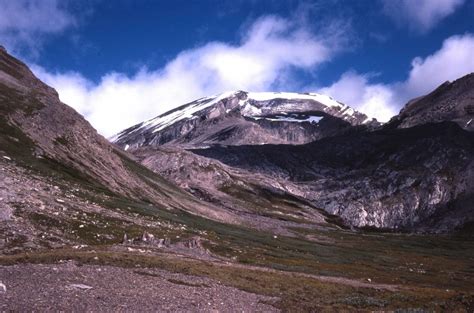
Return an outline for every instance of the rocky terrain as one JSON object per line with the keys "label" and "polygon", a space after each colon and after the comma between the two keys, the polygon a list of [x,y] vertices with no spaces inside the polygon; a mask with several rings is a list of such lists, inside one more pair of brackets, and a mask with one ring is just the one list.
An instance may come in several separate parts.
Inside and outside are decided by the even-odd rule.
{"label": "rocky terrain", "polygon": [[[19,265],[0,268],[0,279],[8,284],[8,293],[3,297],[0,309],[17,311],[32,310],[48,311],[53,310],[96,311],[146,311],[189,312],[275,312],[279,311],[272,304],[275,299],[250,293],[234,288],[225,286],[214,280],[188,275],[179,274],[157,269],[124,269],[110,266],[82,265],[69,261],[54,265]],[[115,296],[110,300],[110,288],[115,289]],[[25,300],[21,302],[14,301],[20,297]],[[25,290],[24,285],[32,286]]]}
{"label": "rocky terrain", "polygon": [[385,129],[368,133],[358,133],[350,136],[327,138],[310,144],[299,146],[274,146],[216,147],[192,151],[200,155],[218,159],[227,165],[273,176],[281,182],[287,180],[294,183],[293,193],[311,201],[314,205],[342,218],[349,225],[360,227],[369,227],[410,231],[447,232],[470,225],[474,219],[474,208],[472,204],[474,193],[474,133],[466,132],[453,123],[446,122],[441,124],[429,124],[401,130]]}
{"label": "rocky terrain", "polygon": [[[170,133],[178,134],[192,123],[195,130],[166,141],[159,131],[153,133],[147,126],[161,128],[162,118],[136,128],[141,132],[130,131],[138,143],[125,143],[122,150],[106,141],[75,111],[59,101],[55,91],[38,80],[24,64],[0,49],[0,310],[181,311],[350,311],[439,310],[470,312],[474,308],[473,240],[468,224],[472,211],[469,206],[472,182],[472,134],[451,122],[400,129],[392,125],[379,129],[377,123],[326,97],[314,94],[298,95],[288,103],[281,93],[270,102],[250,93],[230,95],[230,100],[202,99],[189,106],[208,105],[217,117],[196,118],[181,113],[168,120]],[[359,202],[379,201],[386,206],[390,198],[403,204],[400,215],[414,208],[409,200],[417,194],[420,198],[420,220],[408,219],[410,227],[447,230],[457,229],[455,234],[431,235],[373,232],[350,228],[347,222],[356,218]],[[239,141],[239,131],[223,137],[207,137],[226,123],[254,128],[253,139]],[[374,207],[359,221],[376,221],[407,230],[399,217],[377,218],[382,209]],[[336,206],[349,198],[339,193],[342,187],[355,199],[349,208]],[[261,145],[259,141],[265,139],[284,145]],[[229,146],[203,148],[212,143],[221,143]],[[228,104],[236,107],[222,116],[214,112],[226,112]],[[245,109],[251,107],[261,109],[257,115]],[[300,128],[290,136],[284,131]],[[362,190],[376,190],[365,197]],[[300,97],[314,99],[304,104]]]}

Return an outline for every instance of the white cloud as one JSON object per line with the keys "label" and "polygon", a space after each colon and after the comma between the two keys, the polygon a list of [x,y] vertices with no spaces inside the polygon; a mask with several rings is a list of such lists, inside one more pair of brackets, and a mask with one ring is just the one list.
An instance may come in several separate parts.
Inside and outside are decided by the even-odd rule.
{"label": "white cloud", "polygon": [[42,42],[44,36],[63,32],[66,29],[75,25],[76,21],[74,17],[70,15],[64,6],[65,1],[53,0],[0,0],[0,42],[7,47],[8,51],[15,51],[26,48],[31,53],[35,54]]}
{"label": "white cloud", "polygon": [[422,33],[431,29],[442,20],[456,11],[464,2],[464,0],[382,0],[384,12],[388,15],[393,18],[395,22],[401,26],[405,25],[418,32]]}
{"label": "white cloud", "polygon": [[369,116],[377,118],[380,122],[385,122],[398,113],[398,107],[394,100],[394,95],[391,87],[383,84],[370,84],[367,75],[361,75],[354,72],[350,71],[343,74],[339,80],[330,86],[319,90],[320,93],[329,95],[338,100],[353,107],[357,110],[363,112]]}
{"label": "white cloud", "polygon": [[327,61],[340,49],[342,29],[329,35],[324,31],[316,35],[294,22],[273,16],[266,16],[255,21],[247,31],[239,45],[232,45],[220,42],[212,42],[200,47],[182,52],[162,68],[152,71],[145,68],[132,77],[119,73],[110,73],[102,77],[100,84],[93,84],[77,73],[49,73],[36,65],[33,69],[40,78],[57,89],[62,101],[70,105],[84,115],[101,134],[109,136],[125,128],[169,110],[177,106],[200,97],[237,89],[256,91],[285,88],[291,79],[291,69],[313,70],[321,63]]}
{"label": "white cloud", "polygon": [[428,93],[439,85],[448,80],[454,80],[469,73],[474,72],[474,37],[471,33],[459,36],[452,36],[444,41],[440,50],[425,58],[415,58],[412,62],[412,68],[410,72],[409,77],[402,87],[405,94],[409,97],[414,97]]}
{"label": "white cloud", "polygon": [[[329,60],[338,48],[335,39],[321,39],[284,20],[273,17],[266,17],[256,22],[249,30],[240,45],[234,46],[218,42],[214,42],[198,48],[182,52],[162,69],[151,71],[144,69],[131,77],[121,73],[110,73],[102,77],[100,83],[94,84],[77,73],[50,73],[37,66],[32,66],[33,70],[39,77],[59,91],[62,101],[72,106],[82,114],[105,136],[110,136],[127,127],[167,111],[177,106],[200,97],[237,89],[257,91],[266,90],[292,90],[291,68],[312,69],[319,64]],[[428,56],[414,58],[407,80],[388,84],[372,82],[376,77],[351,71],[344,73],[337,82],[324,88],[306,88],[307,91],[317,91],[331,96],[380,121],[387,121],[400,110],[405,103],[412,98],[428,93],[447,80],[453,80],[474,71],[474,60],[471,55],[474,50],[474,36],[469,34],[447,38],[439,50]]]}
{"label": "white cloud", "polygon": [[427,94],[446,81],[451,81],[468,74],[474,72],[474,60],[473,56],[474,46],[474,37],[471,33],[459,36],[453,36],[445,40],[439,50],[424,58],[420,57],[415,58],[412,62],[408,78],[404,81],[387,84],[375,84],[370,82],[370,75],[361,75],[354,72],[345,72],[340,79],[328,87],[322,88],[320,92],[325,93],[381,121],[386,121],[400,110],[410,99]]}

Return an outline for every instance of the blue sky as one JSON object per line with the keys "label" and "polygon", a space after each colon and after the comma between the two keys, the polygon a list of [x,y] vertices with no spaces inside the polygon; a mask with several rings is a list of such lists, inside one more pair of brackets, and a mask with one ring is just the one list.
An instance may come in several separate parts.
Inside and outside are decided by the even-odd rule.
{"label": "blue sky", "polygon": [[474,0],[328,0],[324,1],[268,0],[135,1],[121,0],[110,1],[0,0],[0,42],[11,52],[27,62],[38,76],[57,89],[61,99],[84,115],[102,134],[109,136],[135,123],[145,120],[195,98],[236,89],[256,91],[309,91],[325,93],[383,121],[389,120],[411,98],[428,92],[444,81],[455,79],[474,70]]}

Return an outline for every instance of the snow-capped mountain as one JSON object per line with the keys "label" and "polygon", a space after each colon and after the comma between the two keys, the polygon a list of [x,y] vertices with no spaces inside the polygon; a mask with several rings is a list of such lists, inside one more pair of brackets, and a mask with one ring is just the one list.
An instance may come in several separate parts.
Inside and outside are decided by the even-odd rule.
{"label": "snow-capped mountain", "polygon": [[124,148],[136,148],[142,146],[156,146],[168,143],[176,143],[194,146],[203,146],[213,144],[237,145],[246,144],[268,144],[272,143],[301,144],[337,134],[355,126],[372,127],[379,125],[376,121],[346,105],[336,101],[328,96],[314,93],[259,92],[233,91],[210,97],[201,98],[127,129],[110,139]]}

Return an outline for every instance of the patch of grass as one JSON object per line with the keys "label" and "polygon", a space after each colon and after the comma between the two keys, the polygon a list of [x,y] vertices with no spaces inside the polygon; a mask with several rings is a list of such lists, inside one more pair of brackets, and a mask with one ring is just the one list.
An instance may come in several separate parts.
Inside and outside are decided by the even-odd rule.
{"label": "patch of grass", "polygon": [[279,190],[273,190],[267,189],[251,184],[242,185],[240,184],[233,184],[229,185],[220,186],[219,191],[223,192],[231,196],[243,207],[262,216],[273,218],[284,221],[288,221],[303,224],[311,222],[306,219],[302,213],[307,210],[317,210],[305,201],[294,196],[283,192]]}
{"label": "patch of grass", "polygon": [[474,290],[474,275],[473,271],[474,257],[474,242],[468,239],[449,236],[430,236],[355,232],[338,229],[326,229],[322,230],[307,228],[296,229],[304,235],[311,235],[316,238],[321,237],[322,241],[311,241],[301,237],[289,237],[281,236],[274,238],[273,234],[235,225],[224,224],[197,216],[175,209],[165,210],[146,203],[139,203],[124,199],[113,199],[109,205],[127,212],[134,213],[165,221],[175,225],[187,225],[186,230],[181,231],[180,235],[189,236],[205,231],[208,242],[204,245],[212,252],[225,257],[234,258],[241,263],[258,265],[288,271],[302,272],[320,275],[330,275],[361,279],[371,278],[374,282],[426,286],[441,286],[445,288],[461,290]]}

